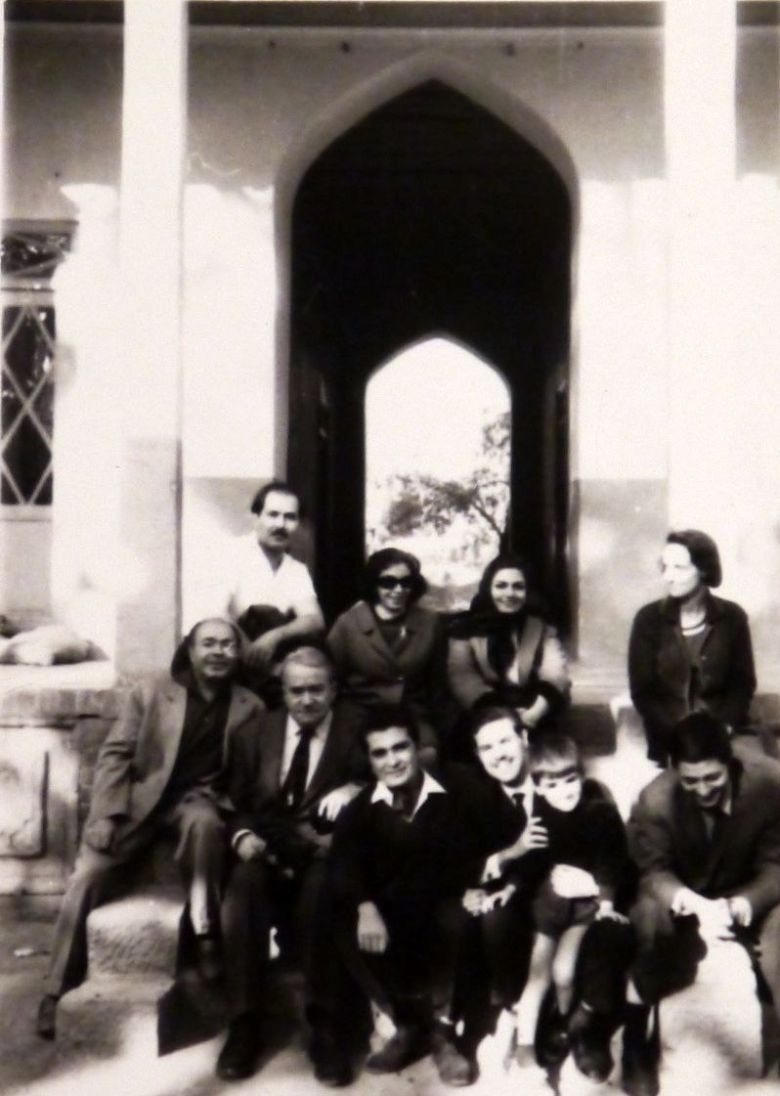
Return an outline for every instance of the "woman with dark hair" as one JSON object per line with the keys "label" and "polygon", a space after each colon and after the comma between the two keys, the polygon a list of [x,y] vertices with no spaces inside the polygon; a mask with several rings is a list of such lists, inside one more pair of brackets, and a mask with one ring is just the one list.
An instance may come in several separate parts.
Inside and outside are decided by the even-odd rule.
{"label": "woman with dark hair", "polygon": [[648,745],[648,757],[664,766],[668,760],[668,742],[672,727],[691,711],[707,711],[729,725],[733,731],[745,728],[756,682],[748,616],[737,604],[714,596],[709,590],[720,585],[722,573],[718,548],[710,536],[696,529],[669,533],[659,563],[668,595],[641,608],[634,618],[629,642],[628,673],[632,700],[643,721]]}
{"label": "woman with dark hair", "polygon": [[524,726],[530,729],[550,721],[566,702],[570,686],[565,654],[555,630],[533,607],[528,595],[525,563],[517,556],[502,553],[486,567],[469,610],[453,621],[450,630],[448,673],[451,690],[462,707],[468,711],[488,698],[515,708]]}
{"label": "woman with dark hair", "polygon": [[427,589],[418,558],[392,546],[373,553],[367,560],[361,582],[363,597],[336,620],[327,638],[327,644],[341,681],[340,712],[354,718],[358,728],[372,710],[389,705],[405,705],[418,731],[423,759],[432,762],[438,745],[433,718],[434,698],[443,677],[444,632],[439,615],[416,604]]}

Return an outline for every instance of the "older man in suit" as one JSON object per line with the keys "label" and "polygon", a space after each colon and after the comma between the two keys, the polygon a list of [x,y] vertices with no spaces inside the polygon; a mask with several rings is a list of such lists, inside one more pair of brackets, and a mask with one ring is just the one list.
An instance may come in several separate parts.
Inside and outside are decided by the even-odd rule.
{"label": "older man in suit", "polygon": [[366,763],[350,728],[331,710],[336,691],[333,665],[320,648],[302,647],[289,654],[282,665],[283,708],[263,715],[256,793],[247,813],[234,819],[232,841],[235,857],[222,907],[222,923],[228,996],[231,1018],[228,1038],[218,1058],[216,1074],[225,1080],[236,1080],[253,1074],[261,1049],[260,1008],[269,967],[269,935],[273,925],[283,953],[307,965],[312,930],[332,825],[340,811],[360,789]]}
{"label": "older man in suit", "polygon": [[194,934],[201,973],[209,979],[219,971],[219,902],[227,842],[223,824],[250,796],[257,767],[262,704],[253,694],[231,681],[238,662],[240,637],[234,624],[216,617],[198,622],[176,652],[169,673],[137,686],[131,693],[122,717],[108,735],[98,756],[89,813],[77,862],[61,906],[43,998],[38,1011],[37,1029],[41,1038],[55,1037],[56,1007],[61,995],[84,980],[87,964],[86,920],[90,910],[117,893],[128,880],[128,867],[163,833],[171,830],[177,837],[175,856],[187,887],[189,917]]}
{"label": "older man in suit", "polygon": [[772,993],[776,1010],[780,1009],[780,764],[732,744],[726,725],[707,712],[695,712],[679,721],[670,738],[671,769],[658,776],[642,793],[629,821],[629,846],[642,874],[640,899],[632,915],[639,938],[639,950],[629,994],[630,1005],[624,1040],[623,1088],[633,1096],[654,1096],[659,1091],[658,1076],[660,1041],[655,1004],[661,996],[692,982],[708,936],[757,940],[761,969]]}

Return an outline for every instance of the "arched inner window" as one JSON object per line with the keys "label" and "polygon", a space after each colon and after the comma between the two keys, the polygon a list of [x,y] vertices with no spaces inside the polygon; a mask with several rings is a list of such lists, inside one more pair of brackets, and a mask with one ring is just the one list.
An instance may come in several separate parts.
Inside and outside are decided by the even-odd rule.
{"label": "arched inner window", "polygon": [[466,607],[485,564],[497,553],[507,525],[510,490],[511,403],[507,384],[490,364],[452,340],[434,337],[401,351],[374,373],[366,389],[366,468],[365,521],[367,554],[392,543],[420,557],[435,607],[450,611]]}

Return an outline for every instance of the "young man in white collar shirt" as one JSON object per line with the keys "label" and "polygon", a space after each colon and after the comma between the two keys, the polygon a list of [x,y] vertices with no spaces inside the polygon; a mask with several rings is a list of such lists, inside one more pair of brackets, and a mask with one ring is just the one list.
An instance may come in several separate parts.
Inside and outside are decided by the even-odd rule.
{"label": "young man in white collar shirt", "polygon": [[287,656],[282,667],[284,708],[262,715],[256,791],[249,809],[233,821],[231,843],[235,854],[222,907],[222,937],[231,1023],[228,1038],[217,1062],[217,1073],[224,1080],[237,1080],[253,1073],[262,1049],[260,1007],[268,972],[270,928],[275,925],[283,953],[307,963],[310,937],[334,819],[363,785],[353,782],[366,774],[365,760],[348,727],[342,724],[332,710],[336,689],[333,666],[322,649],[302,646]]}
{"label": "young man in white collar shirt", "polygon": [[[451,1016],[452,994],[456,961],[467,918],[460,901],[465,884],[464,851],[469,841],[468,808],[470,774],[449,773],[439,777],[425,771],[420,764],[416,731],[404,710],[375,711],[363,737],[374,782],[353,800],[340,817],[331,851],[320,929],[315,935],[311,975],[309,1017],[314,1031],[310,1051],[318,1080],[333,1086],[350,1084],[355,1074],[346,1033],[357,1029],[361,1003],[371,1000],[391,1016],[397,1030],[383,1048],[368,1057],[365,1068],[378,1073],[396,1072],[430,1052],[443,1082],[460,1086],[476,1080],[476,1065],[458,1052]],[[350,1001],[350,1023],[339,1005]]]}

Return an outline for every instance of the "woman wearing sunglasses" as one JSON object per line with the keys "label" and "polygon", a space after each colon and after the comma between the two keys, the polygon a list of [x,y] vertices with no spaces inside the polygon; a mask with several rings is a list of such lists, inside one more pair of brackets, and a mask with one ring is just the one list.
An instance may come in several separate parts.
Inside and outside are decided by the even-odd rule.
{"label": "woman wearing sunglasses", "polygon": [[360,724],[374,708],[401,704],[407,707],[417,726],[423,759],[428,762],[435,760],[437,737],[433,720],[434,698],[443,687],[445,642],[442,624],[438,614],[416,604],[428,588],[416,556],[391,546],[373,553],[366,562],[362,578],[363,597],[336,620],[328,636],[327,643],[341,680],[340,712]]}
{"label": "woman wearing sunglasses", "polygon": [[453,620],[450,631],[448,674],[451,690],[464,710],[469,711],[482,701],[498,701],[513,708],[526,728],[531,729],[550,722],[568,698],[569,680],[565,653],[553,627],[534,608],[528,592],[525,563],[515,555],[501,554],[487,565],[468,611]]}

